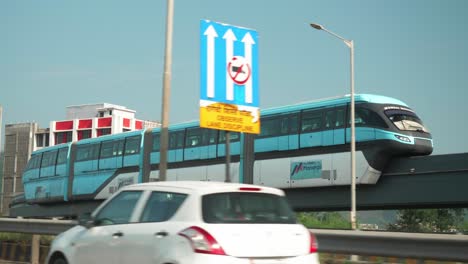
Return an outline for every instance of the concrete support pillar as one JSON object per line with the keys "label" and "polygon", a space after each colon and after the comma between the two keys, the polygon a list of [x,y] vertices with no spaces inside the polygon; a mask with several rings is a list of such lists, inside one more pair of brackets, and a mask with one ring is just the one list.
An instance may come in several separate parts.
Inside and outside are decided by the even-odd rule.
{"label": "concrete support pillar", "polygon": [[56,123],[55,121],[51,121],[49,126],[50,130],[49,135],[49,146],[54,146],[55,144],[55,123]]}
{"label": "concrete support pillar", "polygon": [[34,234],[33,236],[32,234],[31,251],[31,264],[39,264],[40,254],[40,235],[38,235]]}

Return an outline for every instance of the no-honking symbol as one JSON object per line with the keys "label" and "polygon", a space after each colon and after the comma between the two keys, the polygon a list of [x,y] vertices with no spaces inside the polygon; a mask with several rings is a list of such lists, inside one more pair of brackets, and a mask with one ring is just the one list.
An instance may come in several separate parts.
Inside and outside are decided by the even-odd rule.
{"label": "no-honking symbol", "polygon": [[235,83],[239,85],[244,85],[249,79],[251,75],[251,68],[244,57],[240,56],[234,56],[229,62],[227,66],[227,70],[230,77],[233,81]]}

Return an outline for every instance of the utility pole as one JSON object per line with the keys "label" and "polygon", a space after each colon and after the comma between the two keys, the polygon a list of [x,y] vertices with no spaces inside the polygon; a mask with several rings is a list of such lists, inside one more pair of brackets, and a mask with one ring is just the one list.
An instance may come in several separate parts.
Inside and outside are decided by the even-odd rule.
{"label": "utility pole", "polygon": [[[0,181],[1,184],[0,189],[0,214],[2,214],[3,210],[3,191],[4,187],[3,172],[3,165],[2,167],[2,171],[0,171],[1,178]],[[3,112],[3,108],[0,104],[0,160],[2,158],[1,152],[2,153],[3,148],[2,147],[3,126],[2,120]],[[1,160],[0,161],[0,163],[3,163],[3,160]]]}

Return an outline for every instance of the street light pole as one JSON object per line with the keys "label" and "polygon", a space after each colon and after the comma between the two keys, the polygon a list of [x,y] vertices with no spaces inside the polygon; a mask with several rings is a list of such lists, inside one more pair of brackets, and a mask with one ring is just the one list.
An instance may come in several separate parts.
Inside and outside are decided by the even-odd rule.
{"label": "street light pole", "polygon": [[163,78],[162,106],[162,123],[160,137],[160,151],[159,174],[159,181],[166,181],[167,169],[167,157],[169,137],[168,133],[169,115],[170,91],[171,74],[172,56],[172,47],[173,25],[173,0],[167,0],[166,36],[165,49],[165,58]]}
{"label": "street light pole", "polygon": [[350,151],[351,155],[351,210],[350,215],[351,227],[354,231],[357,228],[356,223],[356,171],[355,152],[356,146],[355,141],[355,109],[354,86],[354,44],[353,40],[348,40],[325,28],[319,24],[311,23],[310,26],[318,30],[322,30],[343,41],[350,49],[350,73],[351,75],[350,86],[351,107],[350,111],[351,135],[351,143],[350,141],[351,149]]}

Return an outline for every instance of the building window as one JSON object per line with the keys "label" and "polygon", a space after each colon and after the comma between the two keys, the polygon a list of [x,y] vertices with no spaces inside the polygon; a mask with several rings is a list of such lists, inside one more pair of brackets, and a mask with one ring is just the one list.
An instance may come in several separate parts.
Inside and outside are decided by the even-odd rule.
{"label": "building window", "polygon": [[36,147],[43,147],[44,145],[44,136],[46,135],[42,134],[36,134]]}
{"label": "building window", "polygon": [[101,136],[107,135],[111,134],[111,128],[105,128],[103,129],[98,129],[97,131],[97,135],[98,137]]}
{"label": "building window", "polygon": [[91,130],[82,130],[77,132],[78,134],[78,140],[84,139],[91,138]]}
{"label": "building window", "polygon": [[56,145],[59,144],[70,142],[72,141],[72,131],[67,131],[69,132],[59,132],[55,133],[55,143]]}

